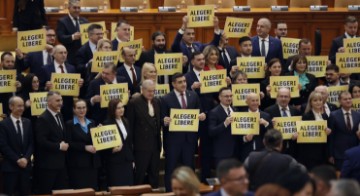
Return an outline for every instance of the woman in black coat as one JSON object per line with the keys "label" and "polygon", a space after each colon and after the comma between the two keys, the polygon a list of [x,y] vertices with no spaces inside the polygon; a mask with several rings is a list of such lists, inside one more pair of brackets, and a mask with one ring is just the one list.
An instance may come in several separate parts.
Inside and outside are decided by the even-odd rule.
{"label": "woman in black coat", "polygon": [[106,125],[115,124],[117,127],[121,137],[123,145],[106,150],[103,151],[103,158],[105,166],[106,173],[108,186],[115,186],[134,185],[134,176],[133,172],[134,166],[133,145],[132,130],[130,130],[128,120],[124,116],[124,105],[119,99],[114,99],[109,102],[108,113],[108,117],[103,124]]}
{"label": "woman in black coat", "polygon": [[69,144],[68,155],[68,160],[69,180],[71,188],[75,189],[88,188],[93,188],[94,190],[98,190],[98,168],[100,167],[101,161],[99,154],[96,150],[92,143],[90,129],[95,127],[95,123],[91,120],[86,118],[87,108],[86,101],[80,99],[75,101],[73,106],[74,116],[72,120],[67,121],[66,125],[66,129],[67,133],[66,136]]}
{"label": "woman in black coat", "polygon": [[39,29],[47,25],[45,14],[44,4],[44,0],[15,0],[14,4],[13,25],[13,29],[16,30],[21,31]]}
{"label": "woman in black coat", "polygon": [[[296,156],[297,160],[305,166],[309,172],[313,168],[319,165],[326,164],[328,155],[327,147],[327,143],[298,143],[296,149]],[[309,97],[309,98],[305,112],[302,117],[302,121],[315,121],[328,120],[328,117],[326,113],[323,109],[324,105],[323,99],[321,94],[316,92],[312,92]],[[329,135],[332,131],[328,128],[326,128],[326,134]]]}

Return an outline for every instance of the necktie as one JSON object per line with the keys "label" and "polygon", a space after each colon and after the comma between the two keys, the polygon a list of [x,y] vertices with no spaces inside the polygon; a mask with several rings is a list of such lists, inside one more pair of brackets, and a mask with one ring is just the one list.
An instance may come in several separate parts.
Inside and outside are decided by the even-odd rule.
{"label": "necktie", "polygon": [[59,126],[61,129],[62,131],[63,129],[63,128],[60,117],[60,114],[57,114],[55,115]]}
{"label": "necktie", "polygon": [[266,56],[265,45],[265,39],[260,40],[262,41],[261,46],[261,56]]}
{"label": "necktie", "polygon": [[17,120],[16,122],[17,130],[17,134],[19,142],[22,143],[22,139],[23,141],[22,136],[20,124],[20,120]]}
{"label": "necktie", "polygon": [[61,73],[65,73],[63,65],[59,65],[60,70],[61,68]]}
{"label": "necktie", "polygon": [[186,109],[187,107],[186,102],[184,97],[184,93],[180,93],[181,99],[181,101],[182,109]]}
{"label": "necktie", "polygon": [[230,107],[228,107],[227,110],[228,117],[232,116],[231,115]]}
{"label": "necktie", "polygon": [[282,108],[281,111],[282,109],[282,117],[287,117],[288,116],[286,112],[286,108]]}
{"label": "necktie", "polygon": [[230,67],[229,59],[228,58],[226,54],[226,49],[224,48],[221,52],[222,57],[224,62],[224,66],[227,68]]}
{"label": "necktie", "polygon": [[134,69],[132,66],[130,69],[132,73],[132,78],[133,82],[132,80],[133,86],[137,86],[137,80]]}
{"label": "necktie", "polygon": [[351,132],[351,124],[350,117],[350,113],[347,112],[345,113],[346,117],[346,125],[347,131]]}
{"label": "necktie", "polygon": [[52,62],[52,57],[50,53],[48,51],[47,60],[47,64],[51,64]]}
{"label": "necktie", "polygon": [[77,32],[80,32],[80,27],[78,18],[74,18],[75,22],[75,27]]}
{"label": "necktie", "polygon": [[188,49],[191,55],[193,53],[193,49],[190,45],[188,48]]}
{"label": "necktie", "polygon": [[148,112],[151,117],[155,116],[154,115],[154,109],[152,104],[151,101],[148,101]]}

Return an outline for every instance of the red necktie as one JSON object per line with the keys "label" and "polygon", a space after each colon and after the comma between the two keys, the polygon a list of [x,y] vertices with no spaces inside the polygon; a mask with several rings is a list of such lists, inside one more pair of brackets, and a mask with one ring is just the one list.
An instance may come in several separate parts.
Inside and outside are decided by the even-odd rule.
{"label": "red necktie", "polygon": [[137,80],[134,69],[132,66],[130,69],[132,73],[133,86],[137,86]]}
{"label": "red necktie", "polygon": [[61,73],[65,73],[63,67],[64,69],[63,65],[59,65],[60,70],[61,68]]}
{"label": "red necktie", "polygon": [[182,103],[182,109],[186,109],[187,107],[186,102],[184,97],[184,93],[180,93],[181,97],[181,103],[182,101],[181,105]]}

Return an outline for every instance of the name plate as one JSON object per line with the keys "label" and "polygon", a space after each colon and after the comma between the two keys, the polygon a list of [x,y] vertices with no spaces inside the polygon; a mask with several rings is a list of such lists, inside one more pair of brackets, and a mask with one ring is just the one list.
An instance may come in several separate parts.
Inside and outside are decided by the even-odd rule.
{"label": "name plate", "polygon": [[81,7],[81,12],[98,12],[98,7]]}
{"label": "name plate", "polygon": [[176,11],[176,7],[166,6],[162,7],[158,7],[158,11],[161,12],[175,12]]}
{"label": "name plate", "polygon": [[121,7],[120,10],[122,12],[138,12],[138,7]]}
{"label": "name plate", "polygon": [[360,11],[360,5],[349,5],[348,7],[348,11]]}
{"label": "name plate", "polygon": [[288,6],[271,6],[271,11],[288,11],[289,7],[288,9]]}
{"label": "name plate", "polygon": [[328,6],[326,5],[311,5],[310,7],[310,11],[327,11],[328,10]]}
{"label": "name plate", "polygon": [[249,11],[251,10],[251,7],[249,6],[233,6],[233,10],[234,12]]}
{"label": "name plate", "polygon": [[58,7],[46,7],[44,8],[46,12],[59,12],[60,10],[60,8]]}

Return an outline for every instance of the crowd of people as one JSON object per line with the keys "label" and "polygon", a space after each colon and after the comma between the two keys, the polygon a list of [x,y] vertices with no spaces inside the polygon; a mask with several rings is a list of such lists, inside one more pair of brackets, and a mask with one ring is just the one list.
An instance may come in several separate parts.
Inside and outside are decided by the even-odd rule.
{"label": "crowd of people", "polygon": [[[199,181],[205,183],[207,178],[214,177],[211,170],[215,169],[222,188],[211,195],[236,195],[249,194],[266,195],[270,192],[274,195],[325,195],[333,190],[344,196],[349,187],[359,196],[359,185],[353,181],[341,180],[329,183],[336,178],[335,170],[341,171],[341,177],[360,180],[359,148],[360,132],[360,113],[352,108],[352,99],[360,98],[360,73],[342,74],[335,62],[336,53],[344,53],[343,40],[358,36],[358,20],[353,16],[348,16],[344,22],[345,33],[333,40],[324,77],[318,78],[307,72],[308,62],[306,57],[312,54],[312,43],[308,38],[302,38],[299,43],[299,54],[283,59],[281,37],[287,36],[287,23],[281,22],[276,24],[274,37],[270,35],[271,21],[267,18],[260,18],[256,25],[256,36],[239,38],[239,50],[229,44],[225,33],[220,29],[218,19],[214,17],[214,38],[209,44],[196,42],[194,29],[187,27],[189,17],[185,16],[170,48],[166,48],[166,34],[157,30],[152,36],[152,48],[143,51],[136,61],[136,50],[129,47],[123,47],[120,54],[125,62],[106,63],[99,74],[91,72],[93,54],[98,51],[116,51],[120,42],[130,41],[130,24],[124,20],[119,20],[116,27],[116,39],[106,40],[102,26],[92,23],[87,30],[89,41],[82,45],[79,25],[90,21],[80,15],[80,0],[69,0],[69,13],[58,20],[56,28],[46,27],[46,50],[24,54],[19,48],[14,57],[11,52],[4,52],[1,56],[0,70],[17,70],[16,92],[0,94],[0,101],[3,105],[3,119],[0,123],[0,149],[3,159],[1,166],[5,193],[11,195],[17,193],[21,195],[38,194],[49,194],[54,189],[81,188],[92,188],[96,190],[104,190],[110,186],[131,185],[148,183],[154,188],[159,188],[159,170],[161,151],[165,157],[165,173],[164,180],[166,191],[173,191],[179,195],[184,188],[191,191],[184,195],[197,195]],[[297,143],[298,133],[293,133],[292,138],[284,140],[280,132],[273,129],[274,118],[300,116],[303,121],[327,121],[326,133],[327,143]],[[174,132],[169,129],[171,109],[199,109],[199,128],[197,132],[178,131]],[[121,137],[122,145],[109,149],[97,151],[92,142],[90,129],[95,127],[115,124]],[[80,73],[82,78],[78,83],[80,90],[79,97],[62,96],[59,92],[50,90],[53,84],[50,80],[52,73]],[[232,135],[233,112],[260,113],[259,135]],[[154,65],[154,54],[183,53],[183,72],[159,77]],[[201,93],[200,72],[225,69],[227,73],[227,86],[214,93]],[[251,79],[237,66],[236,58],[263,56],[267,64],[265,78]],[[100,85],[128,83],[129,101],[126,105],[117,99],[110,100],[107,108],[101,108]],[[271,88],[270,81],[271,76],[299,76],[299,97],[293,98],[288,88],[279,88],[275,100],[270,95]],[[233,107],[232,84],[247,84],[260,83],[260,93],[249,93],[246,97],[246,106]],[[31,116],[29,94],[33,92],[47,92],[47,109],[39,116]],[[328,86],[348,86],[348,91],[341,92],[338,98],[339,106],[328,102]],[[155,96],[156,84],[169,84],[171,91],[162,97]],[[194,176],[195,154],[199,155],[200,181]],[[18,0],[16,5],[19,12],[31,2]],[[41,28],[45,23],[24,27],[30,29]],[[22,31],[23,27],[13,26]]]}

